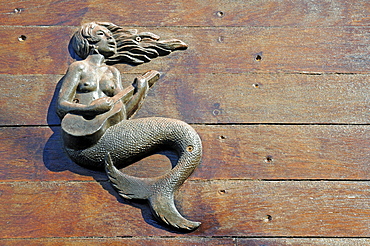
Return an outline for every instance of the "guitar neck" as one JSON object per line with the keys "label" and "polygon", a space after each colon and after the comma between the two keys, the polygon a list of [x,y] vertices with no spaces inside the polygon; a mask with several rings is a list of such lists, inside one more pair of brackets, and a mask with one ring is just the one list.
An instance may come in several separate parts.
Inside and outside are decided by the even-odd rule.
{"label": "guitar neck", "polygon": [[[116,103],[120,100],[122,100],[125,102],[127,102],[133,95],[135,88],[134,86],[130,85],[123,90],[118,93],[114,96],[113,97],[114,103]],[[149,87],[150,87],[158,80],[160,75],[159,74],[157,71],[151,70],[145,73],[146,74],[141,75],[141,77],[147,80]]]}
{"label": "guitar neck", "polygon": [[160,75],[159,71],[151,70],[142,75],[140,76],[147,80],[149,87],[152,87],[157,80],[159,79]]}
{"label": "guitar neck", "polygon": [[116,103],[120,100],[123,100],[125,102],[129,100],[133,95],[135,88],[131,85],[127,87],[126,88],[115,95],[113,97],[114,103]]}
{"label": "guitar neck", "polygon": [[[120,100],[124,100],[122,101],[126,102],[131,98],[134,93],[135,89],[136,88],[131,85],[130,85],[123,90],[117,93],[117,94],[113,96],[114,103],[118,102]],[[152,87],[154,84],[159,78],[159,72],[158,72],[154,70],[151,70],[142,75],[140,77],[147,80],[148,82],[149,87]]]}

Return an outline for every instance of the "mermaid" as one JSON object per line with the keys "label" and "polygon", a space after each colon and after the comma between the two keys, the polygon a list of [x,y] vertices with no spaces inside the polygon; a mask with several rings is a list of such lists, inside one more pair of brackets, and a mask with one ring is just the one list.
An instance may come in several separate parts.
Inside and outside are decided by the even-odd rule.
{"label": "mermaid", "polygon": [[[121,196],[127,199],[147,199],[154,214],[157,218],[169,225],[180,229],[193,230],[199,227],[200,223],[185,219],[177,210],[174,203],[174,193],[191,174],[201,161],[202,147],[200,138],[193,128],[184,122],[174,119],[155,117],[130,119],[140,108],[149,90],[159,78],[159,73],[155,71],[150,71],[136,78],[130,87],[123,88],[120,73],[113,65],[119,63],[137,65],[148,62],[157,57],[167,55],[173,51],[186,49],[187,45],[178,39],[164,40],[152,33],[139,33],[135,30],[126,30],[111,23],[104,23],[92,22],[81,26],[71,39],[69,47],[71,52],[78,60],[70,65],[63,79],[57,103],[57,112],[62,121],[63,138],[66,152],[75,163],[88,168],[99,169],[105,169],[110,180]],[[135,162],[159,150],[172,150],[179,156],[175,165],[167,174],[153,178],[139,178],[122,173],[119,169]]]}

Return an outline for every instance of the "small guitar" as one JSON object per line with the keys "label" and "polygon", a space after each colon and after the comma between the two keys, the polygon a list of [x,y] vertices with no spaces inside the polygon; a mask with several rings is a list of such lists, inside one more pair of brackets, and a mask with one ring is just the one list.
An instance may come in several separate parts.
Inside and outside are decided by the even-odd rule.
{"label": "small guitar", "polygon": [[[118,93],[112,97],[114,104],[110,110],[102,114],[99,114],[91,118],[80,115],[70,113],[66,114],[61,123],[62,128],[64,133],[64,137],[73,138],[73,141],[66,141],[66,143],[81,142],[78,144],[72,144],[75,146],[70,146],[68,147],[82,146],[86,147],[86,145],[89,146],[97,142],[104,133],[108,127],[112,126],[123,120],[124,120],[121,113],[124,103],[128,102],[132,97],[135,90],[134,86],[131,85]],[[142,75],[141,77],[147,80],[150,88],[159,78],[159,72],[152,70]]]}

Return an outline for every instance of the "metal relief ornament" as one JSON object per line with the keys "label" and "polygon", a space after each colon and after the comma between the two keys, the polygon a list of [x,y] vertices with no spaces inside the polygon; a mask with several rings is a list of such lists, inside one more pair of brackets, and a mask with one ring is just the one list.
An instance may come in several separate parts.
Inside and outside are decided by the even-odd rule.
{"label": "metal relief ornament", "polygon": [[[62,121],[63,138],[66,151],[72,160],[82,166],[89,168],[101,168],[105,170],[111,182],[121,196],[127,199],[147,199],[156,217],[167,224],[180,229],[193,230],[199,227],[200,223],[187,220],[177,210],[174,203],[174,193],[183,183],[200,163],[202,152],[201,139],[192,127],[184,122],[173,119],[155,117],[135,119],[130,119],[140,108],[150,88],[156,83],[160,76],[159,71],[149,71],[136,78],[131,86],[123,88],[120,73],[113,65],[119,63],[138,65],[150,61],[159,56],[165,56],[176,50],[183,50],[188,47],[185,43],[177,39],[161,40],[159,36],[149,32],[139,33],[135,30],[127,30],[111,23],[94,22],[82,25],[71,39],[69,47],[71,52],[77,55],[80,59],[71,64],[62,82],[57,104],[57,112]],[[165,175],[154,178],[139,178],[125,174],[118,169],[150,155],[155,150],[172,150],[178,154],[178,160],[175,166]]]}

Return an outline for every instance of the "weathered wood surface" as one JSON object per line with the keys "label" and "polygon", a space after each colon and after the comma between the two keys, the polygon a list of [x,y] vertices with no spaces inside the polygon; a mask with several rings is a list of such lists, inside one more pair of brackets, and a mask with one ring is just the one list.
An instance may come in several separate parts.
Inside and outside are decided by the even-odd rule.
{"label": "weathered wood surface", "polygon": [[[159,116],[180,119],[190,123],[340,123],[365,124],[370,123],[370,75],[326,75],[278,74],[198,74],[184,75],[171,73],[164,75],[150,92],[142,108],[136,117]],[[0,75],[1,91],[0,105],[1,103],[0,125],[50,125],[61,124],[55,112],[55,105],[58,91],[57,84],[62,75]],[[124,74],[123,79],[127,85],[133,81],[135,74]]]}
{"label": "weathered wood surface", "polygon": [[[135,246],[171,246],[175,245],[182,246],[197,245],[214,246],[212,245],[221,246],[234,246],[236,242],[236,239],[226,238],[215,238],[193,237],[160,238],[152,238],[154,237],[146,238],[138,238],[133,238],[66,238],[59,238],[31,239],[6,239],[0,240],[0,244],[7,246],[17,246],[21,245],[34,246],[66,246],[64,245],[73,246],[79,246],[83,245],[96,246],[120,246],[124,245]],[[353,240],[353,242],[366,242],[365,240]],[[348,242],[352,242],[351,240],[345,240]]]}
{"label": "weathered wood surface", "polygon": [[[258,1],[230,0],[191,1],[173,0],[133,1],[93,0],[89,1],[11,0],[0,6],[0,41],[2,45],[0,67],[0,245],[223,245],[370,245],[369,132],[370,121],[369,92],[369,46],[370,2],[365,0],[354,1],[336,0],[268,0]],[[200,229],[190,234],[176,233],[155,221],[145,203],[130,202],[118,197],[103,173],[84,169],[71,162],[62,150],[59,133],[59,121],[54,112],[55,100],[53,94],[58,82],[72,61],[67,50],[69,39],[78,26],[89,21],[108,21],[130,28],[153,32],[165,38],[177,37],[190,45],[188,50],[136,67],[117,65],[128,83],[138,74],[154,68],[165,74],[151,92],[137,117],[158,116],[177,118],[192,124],[202,137],[204,148],[203,162],[176,196],[178,207],[188,218],[204,222]],[[156,155],[124,169],[129,174],[145,177],[160,175],[170,168],[170,163],[164,155]],[[18,41],[22,34],[27,39]]]}
{"label": "weathered wood surface", "polygon": [[254,1],[234,0],[230,1],[220,0],[210,0],[206,1],[196,0],[187,1],[177,0],[152,0],[149,5],[146,0],[128,0],[120,2],[112,0],[74,1],[54,1],[48,0],[44,1],[34,0],[20,1],[12,0],[0,6],[0,20],[3,25],[78,25],[82,23],[99,20],[106,20],[127,25],[138,26],[269,26],[345,26],[369,26],[370,4],[365,0],[356,1],[334,0],[326,0],[310,1],[306,0],[296,1],[285,0],[281,1],[273,0]]}
{"label": "weathered wood surface", "polygon": [[235,245],[242,246],[281,246],[285,245],[294,246],[349,246],[347,245],[356,246],[365,246],[370,245],[370,239],[352,239],[344,238],[346,239],[340,238],[308,238],[310,239],[305,238],[293,239],[289,238],[285,239],[273,239],[267,238],[269,239],[237,239],[237,244]]}
{"label": "weathered wood surface", "polygon": [[195,236],[193,237],[159,238],[138,238],[134,237],[130,238],[58,238],[32,239],[0,239],[0,243],[6,246],[16,246],[20,245],[37,246],[41,245],[50,246],[48,245],[57,246],[67,245],[74,246],[86,245],[97,246],[104,245],[111,246],[121,245],[140,246],[144,245],[147,246],[170,246],[177,245],[181,246],[198,245],[213,246],[211,245],[230,246],[283,246],[281,245],[298,246],[365,246],[370,245],[370,239],[328,238],[279,238],[273,239],[269,238],[255,239],[250,239],[236,238],[232,239],[228,238],[208,238]]}
{"label": "weathered wood surface", "polygon": [[[267,125],[245,126],[210,126],[194,125],[203,140],[204,154],[202,163],[190,178],[211,180],[216,179],[290,179],[362,180],[370,180],[370,171],[368,146],[370,146],[370,126],[335,126],[331,125],[323,126],[285,126]],[[80,167],[69,160],[67,155],[63,152],[59,129],[59,127],[53,127],[54,132],[47,127],[17,127],[15,128],[0,128],[1,151],[0,160],[0,181],[14,181],[93,180],[108,180],[105,174],[88,170]],[[165,173],[171,167],[168,158],[163,155],[158,155],[143,160],[126,168],[125,172],[139,177],[158,176]]]}
{"label": "weathered wood surface", "polygon": [[[122,71],[138,72],[137,69],[144,70],[154,69],[166,72],[186,74],[193,73],[239,73],[254,72],[317,73],[366,73],[370,70],[368,50],[368,27],[312,27],[308,28],[300,27],[269,28],[265,27],[235,27],[231,28],[223,27],[219,28],[203,27],[191,28],[175,27],[160,27],[156,28],[140,28],[141,31],[151,31],[165,38],[177,37],[189,45],[189,49],[184,52],[175,52],[171,55],[171,59],[159,58],[148,64],[133,68],[129,66],[120,66]],[[72,61],[67,50],[68,42],[76,27],[62,27],[58,26],[46,27],[26,27],[0,26],[0,41],[2,45],[0,52],[1,59],[0,74],[64,74],[68,64]],[[17,38],[22,35],[26,36],[27,40],[20,42]],[[255,60],[259,53],[261,60]]]}
{"label": "weathered wood surface", "polygon": [[[208,236],[287,236],[370,237],[369,201],[370,182],[324,182],[294,181],[288,182],[274,181],[214,180],[212,181],[188,181],[182,187],[176,197],[179,210],[190,219],[203,221],[203,225],[191,235]],[[3,238],[77,237],[154,236],[174,236],[179,234],[165,229],[154,220],[146,204],[130,202],[119,198],[108,182],[62,182],[26,182],[0,183],[0,190],[4,201],[0,205],[0,227]]]}

